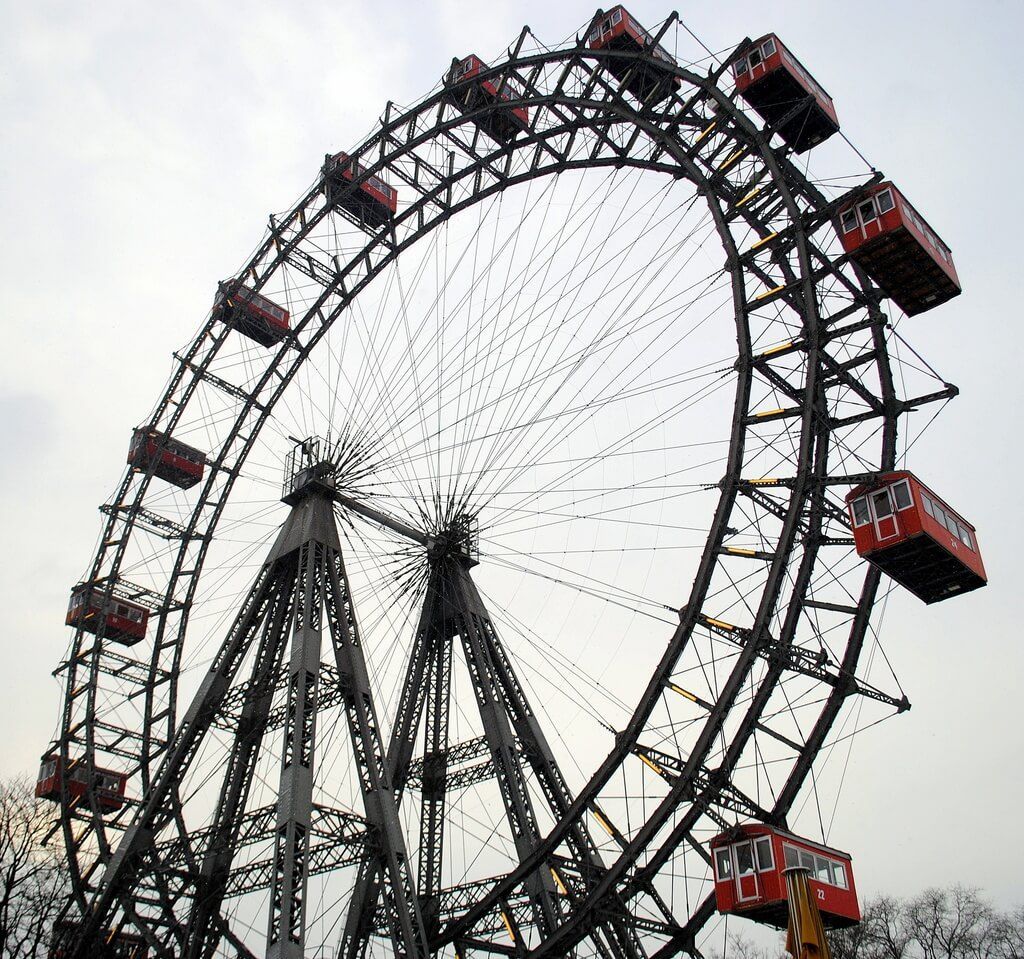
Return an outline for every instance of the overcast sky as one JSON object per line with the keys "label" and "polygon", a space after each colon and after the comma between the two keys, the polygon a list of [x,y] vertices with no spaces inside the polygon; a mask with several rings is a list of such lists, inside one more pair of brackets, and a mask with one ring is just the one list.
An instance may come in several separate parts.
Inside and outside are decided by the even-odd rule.
{"label": "overcast sky", "polygon": [[[6,557],[0,589],[5,628],[0,636],[0,774],[33,770],[53,733],[60,691],[50,676],[69,640],[62,623],[69,589],[89,562],[99,528],[97,508],[121,476],[129,431],[153,404],[170,370],[170,359],[207,311],[216,280],[235,272],[262,235],[268,211],[286,208],[315,176],[323,155],[363,139],[390,100],[410,105],[432,87],[453,54],[473,51],[495,60],[525,24],[551,46],[580,29],[593,11],[586,4],[488,1],[125,4],[4,1],[0,96],[7,170],[1,189],[4,351],[0,355],[0,464]],[[911,712],[864,733],[855,748],[834,831],[855,853],[862,892],[912,893],[925,885],[958,882],[980,886],[1004,906],[1024,899],[1019,811],[1023,780],[1020,546],[1020,382],[1021,58],[1024,4],[1016,2],[763,2],[704,0],[679,9],[688,26],[713,50],[730,48],[743,37],[776,30],[833,96],[845,132],[873,164],[892,177],[952,248],[965,295],[902,327],[934,367],[963,391],[914,449],[911,467],[975,523],[992,583],[986,590],[928,609],[907,595],[893,595],[884,617],[882,643],[914,706]],[[652,25],[671,11],[656,0],[634,0],[629,9]]]}

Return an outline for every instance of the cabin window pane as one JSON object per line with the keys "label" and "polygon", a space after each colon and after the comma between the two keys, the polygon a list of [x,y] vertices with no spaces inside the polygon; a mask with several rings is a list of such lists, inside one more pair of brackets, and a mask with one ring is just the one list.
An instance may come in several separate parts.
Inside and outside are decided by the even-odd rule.
{"label": "cabin window pane", "polygon": [[762,44],[761,50],[765,58],[772,56],[776,51],[774,40],[770,38]]}
{"label": "cabin window pane", "polygon": [[877,203],[879,212],[884,213],[894,208],[894,204],[891,192],[888,189],[877,195]]}
{"label": "cabin window pane", "polygon": [[721,848],[716,851],[715,865],[716,869],[716,876],[719,881],[731,878],[732,871],[731,868],[731,861],[728,847]]}
{"label": "cabin window pane", "polygon": [[773,863],[771,841],[769,837],[762,837],[755,841],[755,848],[758,871],[766,871],[773,868]]}
{"label": "cabin window pane", "polygon": [[820,882],[832,884],[832,878],[830,865],[830,861],[820,856],[815,856],[815,865],[814,878]]}
{"label": "cabin window pane", "polygon": [[959,538],[958,524],[955,518],[948,514],[946,515],[946,526],[950,533],[951,533],[957,538]]}
{"label": "cabin window pane", "polygon": [[936,502],[933,506],[933,517],[940,525],[945,526],[946,520],[946,515],[942,507]]}
{"label": "cabin window pane", "polygon": [[852,507],[855,526],[862,526],[866,524],[870,521],[870,516],[868,507],[866,497],[860,497],[852,502]]}
{"label": "cabin window pane", "polygon": [[851,208],[843,213],[842,218],[842,228],[844,233],[850,232],[856,229],[858,225],[857,217],[855,209]]}
{"label": "cabin window pane", "polygon": [[754,872],[753,856],[752,845],[748,842],[744,842],[735,846],[737,871],[739,875],[746,875]]}
{"label": "cabin window pane", "polygon": [[841,888],[848,889],[845,867],[842,863],[832,862],[835,884]]}
{"label": "cabin window pane", "polygon": [[959,528],[960,539],[968,548],[973,550],[973,541],[969,530],[962,525]]}
{"label": "cabin window pane", "polygon": [[881,518],[890,516],[893,511],[887,490],[881,490],[880,492],[873,494],[872,500],[876,517]]}
{"label": "cabin window pane", "polygon": [[785,866],[787,868],[793,868],[799,866],[799,854],[796,848],[788,844],[784,844],[783,847]]}
{"label": "cabin window pane", "polygon": [[908,483],[904,480],[893,486],[892,491],[897,510],[902,510],[912,506],[912,499]]}
{"label": "cabin window pane", "polygon": [[759,50],[754,49],[749,56],[749,61],[752,69],[754,68],[762,62],[762,58],[761,54]]}
{"label": "cabin window pane", "polygon": [[809,852],[800,849],[800,865],[807,870],[813,877],[814,873],[815,859],[814,855]]}
{"label": "cabin window pane", "polygon": [[612,15],[611,22],[616,25],[620,23],[622,18],[622,14],[621,9],[617,9]]}
{"label": "cabin window pane", "polygon": [[733,68],[735,77],[739,77],[746,73],[747,67],[746,57],[735,62]]}
{"label": "cabin window pane", "polygon": [[929,516],[934,517],[932,500],[925,494],[921,492],[921,497],[922,505],[925,511]]}
{"label": "cabin window pane", "polygon": [[877,218],[873,200],[870,199],[860,204],[858,208],[862,222],[866,224]]}

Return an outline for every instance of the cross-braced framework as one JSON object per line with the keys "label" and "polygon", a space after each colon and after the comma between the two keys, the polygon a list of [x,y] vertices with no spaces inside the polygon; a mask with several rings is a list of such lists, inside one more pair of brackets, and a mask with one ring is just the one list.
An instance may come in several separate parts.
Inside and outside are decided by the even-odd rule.
{"label": "cross-braced framework", "polygon": [[[841,496],[850,484],[896,463],[899,416],[957,392],[917,359],[902,361],[881,294],[840,252],[832,224],[836,209],[878,174],[817,183],[736,104],[717,59],[670,68],[649,53],[542,47],[525,30],[504,61],[463,84],[490,80],[508,99],[470,97],[443,85],[410,109],[388,105],[378,130],[351,152],[359,171],[345,184],[326,170],[294,207],[279,215],[238,278],[292,314],[288,335],[260,343],[212,313],[176,360],[169,384],[144,426],[206,452],[205,476],[193,489],[168,488],[150,467],[129,470],[107,504],[101,545],[85,580],[102,596],[130,599],[152,610],[145,641],[131,648],[79,628],[60,671],[67,691],[55,748],[63,762],[127,773],[130,799],[117,810],[65,793],[59,825],[70,856],[79,955],[131,932],[156,956],[450,955],[663,956],[696,951],[713,911],[707,838],[746,818],[783,825],[795,817],[809,773],[823,831],[830,774],[820,761],[864,721],[909,706],[894,677],[875,678],[871,617],[880,575],[856,560]],[[342,197],[373,176],[400,189],[397,215],[375,222]],[[514,107],[529,117],[512,135],[494,117]],[[280,459],[295,443],[283,502],[279,502]],[[631,77],[657,69],[638,100]],[[678,26],[670,17],[652,42],[668,42]]]}

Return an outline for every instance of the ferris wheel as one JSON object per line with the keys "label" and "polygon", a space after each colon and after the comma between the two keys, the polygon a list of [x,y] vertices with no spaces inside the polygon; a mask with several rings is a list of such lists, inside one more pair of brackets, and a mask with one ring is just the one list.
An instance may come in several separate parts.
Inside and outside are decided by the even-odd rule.
{"label": "ferris wheel", "polygon": [[371,955],[663,956],[699,952],[723,874],[709,843],[746,823],[791,829],[811,786],[816,801],[836,785],[821,760],[860,723],[909,708],[899,683],[874,656],[873,609],[883,573],[930,602],[985,584],[974,528],[899,464],[901,416],[957,394],[900,338],[886,300],[913,315],[960,292],[949,250],[894,186],[873,170],[815,181],[801,157],[840,130],[832,100],[774,34],[684,63],[674,15],[651,34],[617,6],[564,47],[546,48],[525,29],[500,64],[469,55],[438,66],[442,82],[415,106],[386,106],[379,128],[361,143],[330,154],[302,199],[276,216],[245,267],[216,285],[213,308],[175,359],[166,389],[131,437],[126,472],[107,503],[98,553],[71,598],[62,717],[37,790],[57,802],[74,888],[53,955],[348,957]]}

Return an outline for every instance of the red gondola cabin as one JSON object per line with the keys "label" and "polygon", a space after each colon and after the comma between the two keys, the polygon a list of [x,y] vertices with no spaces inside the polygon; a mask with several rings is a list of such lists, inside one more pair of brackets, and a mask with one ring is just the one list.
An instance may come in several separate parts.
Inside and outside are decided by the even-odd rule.
{"label": "red gondola cabin", "polygon": [[788,909],[787,892],[784,870],[793,867],[805,867],[808,871],[808,883],[826,928],[841,928],[857,924],[861,920],[850,856],[843,852],[798,837],[764,824],[748,823],[723,833],[711,840],[717,910],[721,913],[743,916],[762,923],[782,928],[787,925]]}
{"label": "red gondola cabin", "polygon": [[732,65],[737,91],[795,153],[802,153],[832,136],[840,129],[832,99],[774,33],[768,34],[752,43]]}
{"label": "red gondola cabin", "polygon": [[[98,959],[147,959],[149,954],[147,942],[143,937],[128,933],[109,930],[101,931],[89,955]],[[62,920],[54,924],[52,942],[48,955],[50,959],[67,959],[73,954],[80,939],[79,924],[73,921]]]}
{"label": "red gondola cabin", "polygon": [[915,315],[930,309],[960,294],[961,288],[949,249],[890,181],[872,187],[842,207],[838,213],[838,230],[844,250],[908,315]]}
{"label": "red gondola cabin", "polygon": [[397,191],[378,177],[373,175],[366,177],[356,186],[352,185],[356,178],[364,176],[365,168],[343,151],[327,157],[323,166],[324,192],[329,204],[347,211],[368,225],[379,227],[391,221],[397,212]]}
{"label": "red gondola cabin", "polygon": [[97,634],[102,630],[104,638],[126,646],[133,646],[145,637],[149,613],[148,608],[114,595],[110,596],[104,608],[104,588],[79,584],[72,591],[66,616],[66,625],[77,626],[90,633]]}
{"label": "red gondola cabin", "polygon": [[589,49],[635,53],[646,52],[650,60],[644,60],[628,57],[611,57],[606,62],[607,69],[621,81],[625,81],[626,88],[639,99],[653,104],[669,96],[681,85],[681,79],[672,73],[678,62],[659,44],[653,43],[653,38],[628,12],[623,6],[619,5],[594,19],[588,37]]}
{"label": "red gondola cabin", "polygon": [[446,85],[451,88],[450,97],[460,111],[468,113],[492,104],[492,109],[474,118],[477,125],[495,140],[504,143],[512,141],[516,135],[529,129],[529,115],[526,107],[511,107],[502,104],[521,94],[507,77],[498,92],[500,81],[490,79],[478,80],[479,74],[488,69],[487,65],[473,54],[454,64],[445,81]]}
{"label": "red gondola cabin", "polygon": [[846,498],[858,553],[926,603],[932,603],[985,586],[987,579],[974,528],[951,509],[909,471],[879,474],[873,483],[859,485]]}
{"label": "red gondola cabin", "polygon": [[218,319],[265,347],[271,347],[287,337],[290,331],[290,313],[261,294],[254,291],[236,279],[220,282],[214,304],[214,313]]}
{"label": "red gondola cabin", "polygon": [[63,776],[61,757],[52,755],[43,758],[34,795],[59,803],[61,798],[61,778],[66,779],[68,795],[75,801],[88,801],[87,793],[93,794],[100,809],[107,813],[121,808],[124,803],[124,799],[127,776],[112,770],[95,768],[90,782],[84,763],[74,761],[70,763],[67,775]]}
{"label": "red gondola cabin", "polygon": [[204,474],[205,456],[198,450],[172,438],[167,434],[144,428],[137,428],[133,433],[127,463],[143,473],[151,469],[155,476],[183,489],[187,489],[199,483]]}

